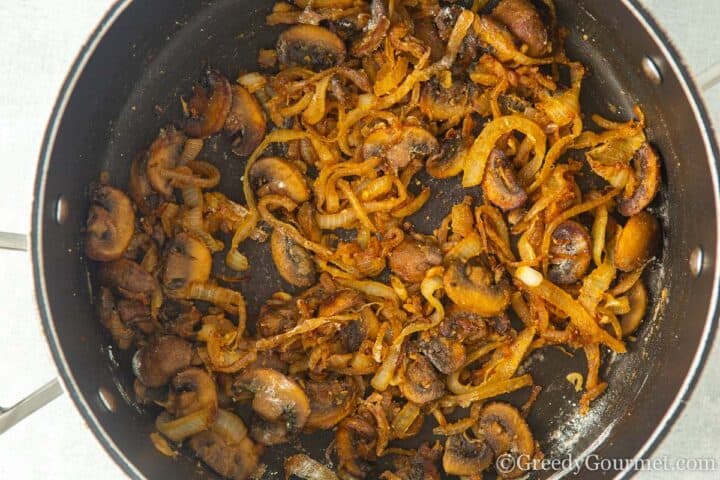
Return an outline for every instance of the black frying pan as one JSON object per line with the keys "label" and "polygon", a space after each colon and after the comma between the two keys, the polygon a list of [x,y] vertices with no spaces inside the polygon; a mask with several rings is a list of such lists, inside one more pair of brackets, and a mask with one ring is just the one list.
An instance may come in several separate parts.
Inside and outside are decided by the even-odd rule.
{"label": "black frying pan", "polygon": [[[207,63],[233,77],[239,70],[255,68],[257,48],[272,48],[279,30],[264,26],[264,16],[273,7],[271,0],[128,0],[118,2],[107,14],[76,62],[60,94],[45,137],[36,180],[31,241],[37,299],[47,337],[64,385],[100,442],[124,470],[133,478],[200,478],[213,475],[188,458],[173,460],[156,453],[149,440],[155,413],[139,411],[128,398],[132,379],[127,359],[112,348],[93,311],[87,264],[82,255],[82,229],[87,210],[86,185],[107,170],[112,184],[125,186],[131,157],[150,143],[161,125],[179,121],[178,95],[187,93]],[[577,415],[577,397],[564,375],[585,369],[582,356],[571,359],[554,349],[546,349],[529,367],[537,383],[546,386],[528,420],[547,457],[556,459],[568,454],[578,457],[593,452],[602,458],[646,457],[667,431],[690,393],[714,333],[717,301],[718,201],[717,149],[707,115],[697,91],[671,45],[648,14],[632,0],[557,0],[560,24],[573,28],[566,44],[570,55],[590,66],[590,74],[583,86],[583,110],[610,115],[612,104],[618,118],[628,118],[632,104],[641,103],[647,116],[648,135],[664,159],[665,187],[652,209],[662,219],[665,239],[662,257],[647,277],[655,299],[667,288],[667,303],[655,303],[628,354],[612,357],[605,351],[602,375],[611,385],[585,418]],[[242,287],[253,314],[271,292],[284,287],[259,249],[251,247],[252,279]],[[239,181],[244,162],[230,155],[212,154],[208,158],[220,168],[223,180],[220,189],[236,200],[241,200]],[[429,202],[423,214],[438,220],[463,193],[452,184],[432,185],[454,194]],[[268,449],[263,459],[271,471],[282,471],[282,460],[294,447]],[[322,460],[327,436],[303,437],[303,444],[314,458]],[[599,478],[624,472],[583,471],[582,478]],[[219,152],[226,151],[222,138],[217,140]],[[538,472],[536,476],[547,477],[552,472]]]}

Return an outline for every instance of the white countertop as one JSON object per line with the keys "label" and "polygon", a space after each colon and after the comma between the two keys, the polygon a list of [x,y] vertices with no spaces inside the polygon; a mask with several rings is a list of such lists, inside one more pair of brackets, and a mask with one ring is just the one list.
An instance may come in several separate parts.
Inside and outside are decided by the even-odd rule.
{"label": "white countertop", "polygon": [[[2,0],[0,6],[0,165],[6,169],[0,176],[0,231],[27,232],[29,228],[30,204],[35,168],[43,133],[57,93],[77,53],[112,1],[108,0]],[[97,478],[99,473],[104,480],[118,480],[127,478],[95,440],[66,395],[0,436],[0,479],[52,479]],[[4,331],[0,345],[0,406],[9,406],[54,376],[55,372],[35,311],[31,274],[26,254],[0,251],[0,323]],[[720,413],[720,356],[716,343],[700,381],[680,418],[654,454],[653,458],[719,457],[720,432],[717,427]],[[720,21],[720,8],[717,0],[682,2],[675,0],[642,0],[668,32],[693,72],[699,73],[720,59],[720,36],[716,32]],[[720,86],[706,96],[715,124],[720,126],[720,91]],[[679,478],[676,472],[641,472],[636,479]],[[716,473],[685,473],[681,478],[718,478]]]}

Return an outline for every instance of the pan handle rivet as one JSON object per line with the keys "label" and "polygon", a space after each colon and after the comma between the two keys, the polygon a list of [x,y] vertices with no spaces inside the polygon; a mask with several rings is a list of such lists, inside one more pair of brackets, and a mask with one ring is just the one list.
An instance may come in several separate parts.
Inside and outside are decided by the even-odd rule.
{"label": "pan handle rivet", "polygon": [[112,412],[116,412],[117,406],[117,402],[115,396],[108,389],[104,387],[100,387],[98,390],[98,396],[103,407],[105,407],[108,411]]}
{"label": "pan handle rivet", "polygon": [[698,277],[702,272],[703,266],[704,254],[702,249],[699,245],[691,251],[689,258],[689,266],[692,276]]}
{"label": "pan handle rivet", "polygon": [[647,79],[654,85],[660,85],[663,81],[661,72],[654,60],[647,56],[642,59],[641,66],[642,70]]}
{"label": "pan handle rivet", "polygon": [[58,224],[62,225],[67,219],[69,212],[69,207],[67,199],[63,195],[59,195],[56,201],[55,208],[55,219]]}

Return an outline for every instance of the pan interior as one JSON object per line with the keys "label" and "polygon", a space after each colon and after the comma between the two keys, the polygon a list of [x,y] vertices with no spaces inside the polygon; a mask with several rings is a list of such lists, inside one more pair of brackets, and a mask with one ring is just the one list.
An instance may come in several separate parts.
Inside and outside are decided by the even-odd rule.
{"label": "pan interior", "polygon": [[[81,249],[80,231],[87,208],[84,186],[106,171],[112,184],[125,187],[132,157],[150,144],[162,125],[181,122],[180,96],[187,95],[208,64],[231,77],[255,68],[258,48],[273,48],[279,29],[262,25],[273,2],[232,0],[205,2],[165,1],[132,3],[121,15],[87,66],[69,102],[48,169],[46,199],[54,199],[62,193],[72,206],[68,223],[57,226],[49,210],[43,213],[43,251],[49,304],[60,347],[67,361],[67,375],[73,378],[87,404],[116,445],[145,477],[158,478],[174,475],[212,475],[189,460],[170,460],[154,452],[150,440],[155,412],[140,411],[131,403],[132,379],[128,358],[112,347],[92,312],[85,262],[78,262],[75,252]],[[663,55],[620,2],[562,0],[558,2],[559,23],[570,28],[567,46],[570,57],[581,61],[590,69],[581,94],[583,110],[619,120],[629,119],[633,104],[640,103],[646,113],[649,137],[661,153],[665,164],[666,186],[651,210],[661,218],[665,235],[662,257],[646,274],[654,300],[666,289],[667,304],[655,303],[626,355],[615,356],[604,350],[602,377],[609,382],[608,392],[594,403],[590,415],[578,415],[579,396],[565,377],[569,372],[586,372],[583,352],[568,353],[549,347],[532,355],[525,366],[543,390],[528,420],[546,456],[555,458],[596,448],[602,454],[632,457],[655,427],[685,377],[702,332],[711,285],[699,284],[688,290],[690,279],[685,267],[689,244],[714,245],[715,217],[705,156],[700,144],[698,127],[677,80],[669,75],[661,87],[652,85],[641,75],[640,62],[645,54]],[[291,289],[277,276],[266,247],[249,241],[244,246],[250,260],[249,280],[240,287],[248,300],[250,319],[272,292]],[[219,189],[234,200],[242,201],[240,180],[245,161],[231,154],[226,139],[214,138],[206,143],[203,157],[217,165],[223,175]],[[435,197],[415,219],[418,230],[429,232],[463,195],[479,193],[459,189],[456,182],[431,184]],[[270,449],[263,458],[270,472],[282,472],[282,459],[301,448],[322,461],[331,434],[303,436],[301,443]],[[128,400],[114,413],[105,411],[96,400],[97,386],[115,387]],[[706,228],[692,227],[688,215],[704,217]],[[518,405],[527,399],[527,391],[507,398]],[[693,168],[686,161],[692,154],[697,163]]]}

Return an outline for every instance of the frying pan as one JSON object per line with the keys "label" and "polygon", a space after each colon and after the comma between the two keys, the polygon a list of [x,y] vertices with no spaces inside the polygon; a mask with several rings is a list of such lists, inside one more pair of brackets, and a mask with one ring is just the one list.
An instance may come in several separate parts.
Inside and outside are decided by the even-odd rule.
{"label": "frying pan", "polygon": [[[209,64],[232,77],[243,69],[254,69],[257,48],[272,48],[279,29],[264,27],[264,18],[274,3],[266,0],[122,0],[110,9],[77,59],[59,95],[44,140],[36,178],[30,242],[37,301],[44,329],[63,385],[101,444],[131,478],[213,478],[214,474],[190,458],[170,459],[155,452],[149,440],[156,412],[139,410],[130,397],[132,376],[127,355],[115,350],[93,313],[91,269],[82,255],[82,230],[88,207],[86,185],[106,170],[113,185],[125,186],[132,156],[150,143],[161,125],[180,121],[178,101]],[[576,459],[593,452],[601,458],[646,458],[672,424],[690,394],[712,340],[716,324],[718,285],[718,149],[699,92],[671,44],[646,11],[633,0],[557,0],[559,23],[571,28],[567,44],[568,53],[591,68],[583,87],[582,110],[627,120],[635,103],[644,106],[648,135],[664,160],[664,188],[651,209],[661,220],[665,238],[661,256],[645,278],[655,299],[666,296],[666,302],[655,301],[628,354],[615,357],[604,351],[602,376],[609,382],[608,392],[596,401],[589,416],[578,416],[577,397],[564,375],[585,369],[582,354],[571,358],[555,349],[545,349],[527,365],[537,383],[545,387],[528,420],[547,458],[558,458],[571,453]],[[279,280],[263,248],[248,244],[252,278],[241,287],[250,305],[250,318],[272,291],[288,287]],[[222,171],[221,191],[241,202],[239,180],[245,160],[230,155],[222,138],[207,147],[208,157]],[[433,199],[422,213],[433,219],[419,228],[428,231],[463,193],[452,183],[435,183],[430,186],[447,194]],[[10,424],[59,394],[58,384],[51,383],[2,415],[1,423]],[[296,446],[269,449],[263,458],[270,472],[282,471],[282,461]],[[315,435],[302,438],[303,447],[320,461],[329,436]],[[580,471],[582,478],[631,475],[631,471]],[[0,245],[23,248],[23,236],[2,235]],[[538,479],[570,472],[533,472]]]}

